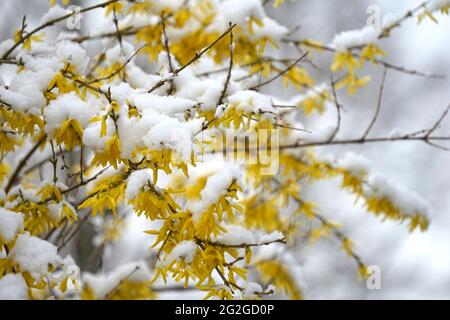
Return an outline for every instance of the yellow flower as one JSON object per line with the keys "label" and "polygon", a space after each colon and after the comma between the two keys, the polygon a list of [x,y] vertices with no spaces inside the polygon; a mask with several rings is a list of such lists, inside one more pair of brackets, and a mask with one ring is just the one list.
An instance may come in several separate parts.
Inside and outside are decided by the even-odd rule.
{"label": "yellow flower", "polygon": [[118,168],[118,164],[122,161],[120,157],[120,140],[117,134],[114,134],[107,142],[106,146],[104,151],[100,151],[96,152],[91,164],[94,165],[100,165],[105,166],[109,163],[111,165],[116,169]]}
{"label": "yellow flower", "polygon": [[89,192],[88,197],[78,208],[80,209],[91,208],[91,212],[94,217],[98,212],[103,215],[105,210],[108,209],[112,210],[115,216],[117,207],[123,202],[126,184],[124,180],[122,175],[117,175],[110,177],[104,178],[97,182],[94,188]]}
{"label": "yellow flower", "polygon": [[61,202],[63,199],[61,192],[58,187],[54,184],[53,183],[49,183],[45,185],[38,191],[37,195],[40,195],[42,201],[52,200],[56,200],[57,202]]}
{"label": "yellow flower", "polygon": [[282,290],[293,299],[296,300],[302,299],[302,294],[300,288],[297,287],[296,282],[285,266],[276,261],[263,261],[257,264],[256,263],[256,268],[264,281],[273,283],[276,287]]}
{"label": "yellow flower", "polygon": [[371,63],[375,63],[378,56],[383,57],[387,56],[387,53],[383,50],[377,46],[372,44],[368,44],[363,50],[361,54],[361,64],[362,64],[367,60],[371,62]]}
{"label": "yellow flower", "polygon": [[58,144],[64,144],[68,150],[72,150],[75,146],[81,144],[83,135],[83,130],[81,126],[77,120],[73,119],[68,119],[63,122],[60,128],[56,129],[55,135],[55,139]]}
{"label": "yellow flower", "polygon": [[118,14],[122,12],[123,8],[125,7],[125,3],[118,1],[120,2],[117,2],[107,5],[105,9],[105,16],[107,16],[114,12],[114,11]]}

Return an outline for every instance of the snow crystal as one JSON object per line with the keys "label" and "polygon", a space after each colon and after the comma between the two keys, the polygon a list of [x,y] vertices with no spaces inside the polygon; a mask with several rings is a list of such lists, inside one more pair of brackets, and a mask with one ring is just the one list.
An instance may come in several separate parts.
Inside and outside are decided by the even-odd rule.
{"label": "snow crystal", "polygon": [[203,203],[207,206],[216,203],[222,195],[226,194],[228,189],[231,184],[233,180],[238,180],[242,173],[241,172],[236,165],[230,165],[225,168],[217,173],[209,177],[206,184],[204,188],[201,192],[201,196]]}
{"label": "snow crystal", "polygon": [[228,0],[220,3],[217,12],[220,12],[228,22],[231,22],[239,24],[243,24],[247,21],[248,17],[254,17],[259,19],[263,19],[265,17],[265,13],[260,0],[248,0],[244,1],[240,0]]}
{"label": "snow crystal", "polygon": [[195,101],[187,99],[171,96],[160,96],[153,94],[149,94],[146,93],[142,94],[136,94],[132,99],[132,103],[141,111],[148,109],[152,109],[162,114],[172,115],[178,113],[183,113],[197,104]]}
{"label": "snow crystal", "polygon": [[254,237],[251,231],[247,229],[240,226],[231,225],[226,226],[227,232],[220,235],[211,239],[215,242],[218,242],[227,245],[232,245],[251,244],[255,242]]}
{"label": "snow crystal", "polygon": [[258,241],[256,242],[259,244],[265,244],[278,241],[283,239],[285,238],[283,234],[281,232],[277,231],[273,231],[272,233],[259,237]]}
{"label": "snow crystal", "polygon": [[144,170],[139,170],[135,171],[129,176],[126,191],[126,198],[129,199],[134,199],[138,194],[140,190],[144,185],[148,184],[149,181],[152,181],[153,177],[152,170],[148,169],[142,169]]}
{"label": "snow crystal", "polygon": [[376,42],[380,33],[374,26],[368,26],[357,30],[345,31],[340,33],[335,36],[331,44],[331,46],[335,48],[339,51],[344,51],[353,47],[361,46],[367,44]]}
{"label": "snow crystal", "polygon": [[403,212],[409,215],[413,216],[419,213],[428,217],[430,210],[430,206],[421,196],[414,192],[409,190],[401,185],[402,184],[395,183],[380,173],[376,173],[369,176],[368,183],[372,188],[368,189],[368,194],[372,193],[378,197],[385,197],[389,199]]}
{"label": "snow crystal", "polygon": [[79,44],[73,42],[67,41],[62,41],[58,43],[56,50],[56,54],[62,62],[66,63],[70,63],[70,65],[75,66],[78,73],[83,74],[86,70],[89,62],[89,58],[87,57],[86,52]]}
{"label": "snow crystal", "polygon": [[12,250],[10,251],[9,255],[12,260],[20,265],[21,271],[27,271],[33,274],[46,274],[48,271],[49,265],[56,265],[61,262],[61,258],[57,255],[57,247],[47,241],[25,234],[19,235]]}
{"label": "snow crystal", "polygon": [[42,92],[47,89],[49,83],[53,77],[54,74],[52,70],[46,69],[39,72],[29,71],[31,70],[25,70],[14,77],[11,82],[8,89],[0,87],[0,98],[7,103],[19,111],[32,113],[35,114],[39,114],[42,107],[46,104],[46,100]]}
{"label": "snow crystal", "polygon": [[132,282],[146,282],[151,281],[152,275],[145,262],[144,261],[140,261],[122,265],[111,272],[99,274],[84,273],[82,277],[83,281],[94,291],[95,296],[99,299],[105,298],[106,296],[116,288],[121,281],[126,280]]}
{"label": "snow crystal", "polygon": [[174,261],[179,261],[180,259],[184,259],[186,263],[191,263],[195,255],[197,248],[197,246],[194,241],[189,241],[185,240],[177,244],[172,250],[166,257],[164,260],[163,264],[169,264],[173,262]]}
{"label": "snow crystal", "polygon": [[161,122],[152,127],[148,133],[143,138],[144,143],[149,149],[156,150],[160,150],[164,148],[169,148],[177,152],[183,161],[187,161],[190,159],[193,149],[193,144],[194,134],[200,131],[203,123],[203,119],[197,119],[189,122],[183,123],[175,119],[168,117],[164,118],[161,118]]}
{"label": "snow crystal", "polygon": [[68,119],[76,119],[83,128],[87,127],[91,118],[95,115],[95,110],[91,108],[89,104],[80,99],[74,92],[62,95],[61,95],[56,99],[50,102],[44,111],[44,115],[46,122],[46,131],[50,137],[54,134],[55,129],[59,128],[64,121]]}
{"label": "snow crystal", "polygon": [[102,137],[100,136],[101,130],[101,121],[97,121],[89,123],[83,132],[83,143],[87,146],[98,152],[99,151],[103,151],[109,139],[114,133],[115,129],[114,121],[109,116],[106,120],[106,135]]}
{"label": "snow crystal", "polygon": [[10,211],[0,207],[0,242],[8,243],[13,240],[16,235],[24,229],[23,221],[23,214]]}
{"label": "snow crystal", "polygon": [[119,62],[122,64],[124,64],[134,52],[135,50],[134,46],[130,43],[126,41],[122,41],[122,43],[116,45],[110,49],[108,49],[105,54],[106,56],[105,62],[106,61],[110,64],[115,64],[113,63]]}
{"label": "snow crystal", "polygon": [[28,293],[27,295],[28,288],[26,284],[24,279],[21,274],[7,274],[0,278],[0,300],[24,300],[28,299]]}
{"label": "snow crystal", "polygon": [[270,18],[266,17],[262,21],[263,25],[261,26],[257,25],[253,30],[253,33],[250,33],[250,38],[258,39],[263,38],[269,38],[275,41],[279,41],[289,33],[289,30],[285,27],[279,24],[274,20]]}
{"label": "snow crystal", "polygon": [[276,113],[276,110],[272,106],[272,102],[271,98],[267,96],[251,90],[243,90],[239,91],[228,97],[228,102],[232,104],[236,104],[238,110],[243,111],[247,113]]}
{"label": "snow crystal", "polygon": [[337,165],[338,167],[342,167],[349,171],[352,175],[358,176],[362,174],[366,174],[371,172],[372,163],[367,159],[360,155],[351,152],[347,152],[345,156],[337,161]]}
{"label": "snow crystal", "polygon": [[108,85],[104,85],[102,88],[105,92],[110,91],[111,93],[111,98],[117,102],[121,105],[127,103],[128,99],[133,95],[135,91],[128,83],[123,83],[123,82],[118,85],[114,85],[112,86]]}
{"label": "snow crystal", "polygon": [[49,8],[48,12],[43,15],[40,21],[40,23],[41,25],[53,20],[60,18],[72,12],[63,8],[57,4]]}

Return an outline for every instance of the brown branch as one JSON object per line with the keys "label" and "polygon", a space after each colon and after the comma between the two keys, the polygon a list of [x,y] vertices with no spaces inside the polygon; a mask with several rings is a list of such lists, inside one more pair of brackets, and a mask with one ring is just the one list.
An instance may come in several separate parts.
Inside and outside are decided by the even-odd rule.
{"label": "brown branch", "polygon": [[11,176],[5,188],[5,193],[8,193],[16,181],[19,176],[20,172],[24,167],[29,159],[44,141],[45,141],[47,137],[45,134],[28,152],[21,160]]}
{"label": "brown branch", "polygon": [[383,73],[382,81],[380,87],[378,99],[377,106],[375,114],[370,123],[368,127],[364,133],[361,139],[365,139],[368,135],[369,133],[372,129],[378,118],[381,109],[383,92],[384,92],[384,88],[388,69],[385,66]]}
{"label": "brown branch", "polygon": [[[399,72],[421,77],[436,79],[442,80],[447,78],[447,76],[443,74],[434,74],[406,68],[402,66],[398,66],[388,62],[378,59],[373,59],[374,63]],[[329,52],[336,53],[337,51],[336,49],[325,45],[313,43],[307,40],[302,40],[282,39],[282,42],[292,43],[293,44],[299,46],[303,45],[317,50],[321,50]],[[351,51],[352,56],[356,58],[360,58],[361,57],[359,52]]]}
{"label": "brown branch", "polygon": [[340,129],[341,123],[341,107],[338,101],[337,96],[334,79],[332,78],[334,77],[330,76],[331,80],[331,83],[332,91],[334,99],[334,103],[336,107],[337,113],[337,124],[332,134],[328,140],[330,142],[334,140]]}
{"label": "brown branch", "polygon": [[[169,66],[169,70],[172,74],[174,73],[174,69],[169,45],[169,41],[166,30],[166,26],[164,12],[161,12],[161,17],[162,31],[164,39],[164,45],[167,56]],[[174,92],[175,88],[173,79],[169,80],[170,85],[168,93],[170,95]]]}
{"label": "brown branch", "polygon": [[332,146],[336,145],[359,144],[371,143],[382,142],[410,141],[420,141],[424,142],[431,141],[450,141],[450,137],[440,136],[431,137],[419,136],[415,136],[406,135],[398,137],[384,137],[368,138],[361,140],[360,138],[356,139],[348,139],[328,141],[306,142],[280,146],[280,150],[302,148],[311,147]]}
{"label": "brown branch", "polygon": [[83,13],[99,8],[105,7],[110,4],[117,2],[122,0],[110,0],[99,4],[84,8],[79,11],[74,11],[61,17],[51,20],[37,27],[29,32],[4,53],[1,59],[7,59],[12,52],[29,38],[33,35],[42,30],[55,24],[65,20],[73,16],[78,14]]}
{"label": "brown branch", "polygon": [[[233,24],[233,25],[229,27],[227,31],[226,31],[210,44],[199,52],[194,55],[189,62],[178,68],[172,73],[172,77],[177,75],[186,68],[199,59],[214,46],[227,35],[229,34],[236,25],[237,24]],[[146,92],[150,93],[154,91],[162,86],[168,81],[172,78],[164,78],[154,85],[151,89]]]}
{"label": "brown branch", "polygon": [[266,81],[254,86],[250,87],[249,90],[257,90],[262,87],[269,84],[277,79],[282,76],[294,67],[301,61],[310,53],[308,52],[306,52],[306,53],[296,60],[290,65],[275,76],[272,78]]}
{"label": "brown branch", "polygon": [[135,273],[140,269],[140,267],[136,265],[134,269],[125,277],[121,279],[117,285],[109,292],[105,295],[105,299],[108,300],[123,284],[126,281]]}
{"label": "brown branch", "polygon": [[425,138],[426,138],[430,137],[431,134],[436,131],[448,114],[450,110],[450,103],[438,120],[433,126],[431,129],[426,132]]}
{"label": "brown branch", "polygon": [[116,75],[124,69],[132,60],[139,52],[147,46],[147,44],[144,44],[135,51],[126,61],[126,62],[117,69],[110,74],[104,77],[100,78],[87,82],[87,84],[91,84],[107,80],[114,77]]}
{"label": "brown branch", "polygon": [[233,245],[231,245],[219,242],[202,240],[197,238],[194,240],[198,243],[199,242],[213,246],[225,248],[244,248],[251,247],[264,246],[276,243],[279,243],[286,244],[286,240],[285,238],[259,243],[244,243]]}
{"label": "brown branch", "polygon": [[[234,59],[234,50],[233,33],[234,32],[230,31],[230,50],[229,48],[230,60],[228,70],[224,86],[220,96],[218,100],[217,106],[222,104],[223,100],[224,99],[231,79],[231,75],[233,67]],[[229,23],[230,27],[232,26],[231,22]]]}

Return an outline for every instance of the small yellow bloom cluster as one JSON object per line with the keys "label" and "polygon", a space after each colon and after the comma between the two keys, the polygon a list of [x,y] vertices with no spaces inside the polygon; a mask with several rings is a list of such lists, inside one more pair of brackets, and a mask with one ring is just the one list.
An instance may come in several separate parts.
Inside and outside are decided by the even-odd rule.
{"label": "small yellow bloom cluster", "polygon": [[[260,298],[269,294],[297,299],[304,297],[299,283],[291,268],[284,263],[283,256],[293,257],[292,247],[325,239],[336,240],[344,252],[356,262],[360,276],[368,276],[367,269],[338,223],[328,221],[317,203],[308,200],[306,194],[312,184],[320,180],[342,178],[340,187],[362,199],[367,210],[384,220],[408,221],[410,230],[426,230],[429,222],[421,202],[369,172],[316,157],[303,122],[325,114],[332,97],[327,85],[318,85],[307,65],[316,65],[308,53],[297,59],[276,58],[291,32],[265,14],[261,1],[248,1],[239,13],[240,0],[156,1],[114,1],[85,8],[85,12],[103,8],[103,20],[116,28],[106,33],[82,35],[52,41],[39,32],[60,22],[57,18],[36,29],[28,29],[25,22],[10,39],[14,45],[0,59],[11,64],[15,73],[10,83],[0,86],[0,277],[12,277],[23,290],[21,298],[156,299],[156,287],[181,283],[183,287],[202,291],[206,299]],[[356,75],[366,62],[377,64],[386,54],[375,42],[380,36],[367,29],[370,40],[350,46],[324,46],[312,39],[298,43],[318,52],[332,51],[335,55],[330,70],[346,72],[336,83],[337,88],[346,87],[352,95],[371,79]],[[103,273],[100,266],[124,239],[130,217],[149,224],[145,236],[155,241],[136,264],[114,266],[116,272]],[[277,82],[300,95],[285,104],[279,99],[264,93],[263,87]],[[83,275],[70,257],[63,259],[58,254],[74,240],[83,250],[78,256]],[[112,43],[89,58],[84,42],[108,39]],[[263,161],[269,154],[277,159],[277,169],[269,175],[264,173],[271,164]],[[63,11],[54,0],[50,0],[52,16]],[[234,142],[239,139],[245,142],[242,150]],[[272,6],[279,7],[285,1],[275,0]],[[247,161],[254,150],[256,162]],[[333,141],[334,137],[318,143],[324,145]],[[256,288],[248,279],[259,281]],[[353,38],[352,33],[340,38]]]}

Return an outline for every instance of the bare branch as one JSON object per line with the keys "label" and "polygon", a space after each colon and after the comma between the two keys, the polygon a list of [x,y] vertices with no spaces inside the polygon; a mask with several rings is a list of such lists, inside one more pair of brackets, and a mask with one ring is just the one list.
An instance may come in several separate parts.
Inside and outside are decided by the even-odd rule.
{"label": "bare branch", "polygon": [[37,27],[28,33],[17,42],[9,49],[5,52],[1,58],[3,60],[7,59],[12,52],[29,38],[33,35],[42,30],[55,24],[65,20],[73,16],[78,14],[87,12],[98,8],[102,8],[107,6],[110,4],[121,1],[122,0],[110,0],[105,2],[88,7],[84,8],[79,11],[74,11],[61,17],[51,20]]}
{"label": "bare branch", "polygon": [[[218,105],[222,104],[222,102],[226,94],[226,92],[228,88],[229,83],[231,79],[231,75],[233,66],[234,46],[233,37],[233,33],[234,32],[230,31],[230,50],[229,48],[230,59],[229,66],[225,83],[217,104]],[[231,22],[229,23],[230,27],[232,26]]]}
{"label": "bare branch", "polygon": [[[178,68],[172,73],[172,77],[177,75],[186,68],[199,59],[207,52],[213,47],[227,35],[229,34],[236,25],[237,24],[233,24],[226,31],[210,44],[199,52],[194,55],[189,62]],[[162,86],[168,81],[172,78],[164,78],[154,85],[151,89],[146,92],[150,93],[154,91]]]}
{"label": "bare branch", "polygon": [[282,76],[294,67],[301,61],[310,53],[308,52],[306,52],[306,53],[296,60],[290,65],[275,76],[272,78],[255,86],[250,87],[249,90],[257,90],[262,87],[269,84],[277,79]]}
{"label": "bare branch", "polygon": [[387,72],[388,69],[385,66],[383,73],[382,81],[380,87],[378,99],[377,106],[375,114],[370,123],[368,127],[364,133],[362,137],[363,141],[366,138],[376,122],[379,115],[381,109],[382,99],[385,84]]}
{"label": "bare branch", "polygon": [[332,78],[334,77],[330,76],[331,81],[331,85],[335,104],[337,112],[337,123],[336,127],[333,132],[328,141],[330,142],[334,140],[340,129],[341,123],[341,107],[338,101],[337,96],[334,79]]}

